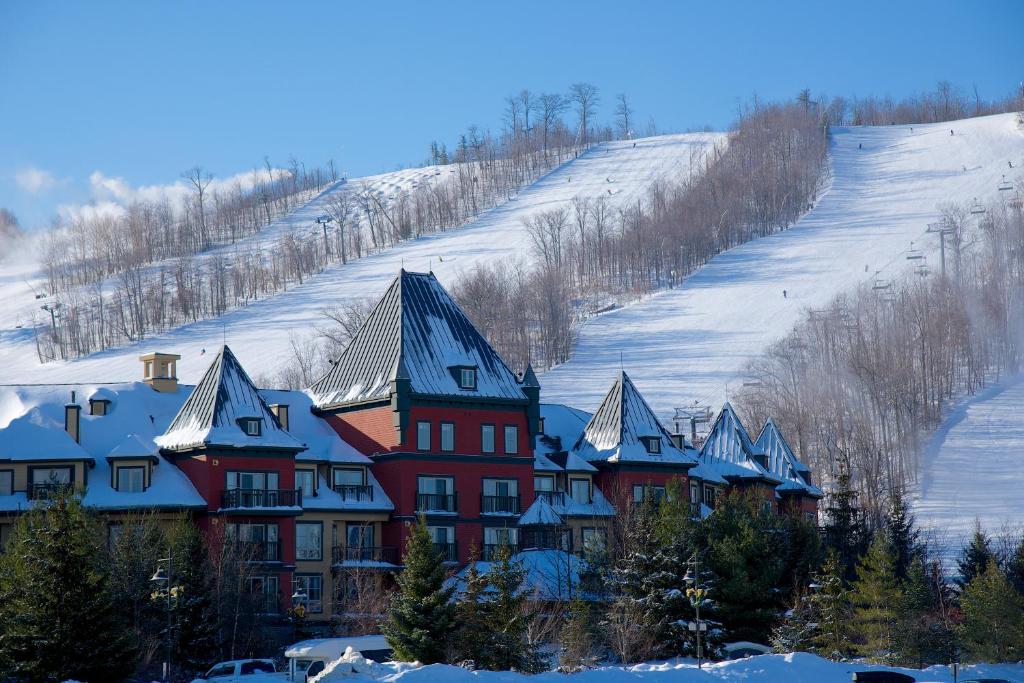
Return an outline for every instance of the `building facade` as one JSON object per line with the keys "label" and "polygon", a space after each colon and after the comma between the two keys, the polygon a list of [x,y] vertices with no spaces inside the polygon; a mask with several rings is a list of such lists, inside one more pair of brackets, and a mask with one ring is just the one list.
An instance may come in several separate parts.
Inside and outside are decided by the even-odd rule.
{"label": "building facade", "polygon": [[399,567],[410,524],[424,516],[440,555],[455,569],[475,558],[487,563],[505,545],[518,554],[548,599],[570,598],[583,549],[606,541],[610,523],[622,507],[665,496],[668,481],[678,479],[696,517],[711,514],[718,494],[730,488],[760,491],[771,511],[815,517],[820,493],[773,421],[753,441],[727,403],[700,449],[666,430],[625,372],[621,372],[594,414],[559,404],[541,404],[541,385],[530,366],[516,374],[491,347],[432,274],[400,272],[329,372],[305,391],[258,389],[227,345],[213,355],[201,380],[194,387],[178,385],[176,354],[150,353],[141,357],[143,380],[135,383],[0,388],[0,547],[6,542],[13,518],[63,486],[81,490],[84,502],[107,516],[113,535],[126,513],[149,509],[168,519],[188,513],[215,539],[231,544],[252,567],[249,590],[261,596],[267,614],[281,614],[300,596],[310,620],[328,622],[345,609],[358,581],[386,582]]}

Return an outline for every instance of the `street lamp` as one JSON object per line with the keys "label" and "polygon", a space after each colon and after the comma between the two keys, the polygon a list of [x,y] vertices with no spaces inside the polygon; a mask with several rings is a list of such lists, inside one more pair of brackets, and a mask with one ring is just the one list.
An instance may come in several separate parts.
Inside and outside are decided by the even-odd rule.
{"label": "street lamp", "polygon": [[[165,586],[167,619],[166,638],[166,654],[163,666],[163,677],[164,681],[170,681],[172,653],[172,613],[173,553],[168,549],[168,558],[157,559],[157,568],[150,581],[158,586]],[[160,564],[166,564],[166,571]]]}
{"label": "street lamp", "polygon": [[701,603],[706,599],[708,593],[707,589],[701,587],[699,563],[699,554],[694,551],[687,563],[687,570],[683,580],[688,586],[686,594],[695,610],[695,620],[687,623],[688,630],[694,632],[696,637],[696,649],[698,669],[702,668],[703,655],[701,641],[701,633],[707,631],[707,624],[701,619],[700,612]]}

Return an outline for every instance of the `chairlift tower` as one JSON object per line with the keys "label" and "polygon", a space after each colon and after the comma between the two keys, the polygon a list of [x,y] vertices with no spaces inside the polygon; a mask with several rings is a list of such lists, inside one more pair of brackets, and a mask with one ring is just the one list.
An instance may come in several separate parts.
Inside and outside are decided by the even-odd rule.
{"label": "chairlift tower", "polygon": [[695,401],[691,406],[679,407],[675,409],[674,419],[676,433],[682,433],[681,424],[687,421],[690,425],[691,441],[696,448],[697,444],[697,424],[706,425],[711,423],[711,407]]}
{"label": "chairlift tower", "polygon": [[944,281],[946,277],[945,244],[945,236],[954,234],[954,230],[949,226],[942,222],[936,222],[927,224],[926,232],[932,234],[938,234],[940,239],[941,276]]}

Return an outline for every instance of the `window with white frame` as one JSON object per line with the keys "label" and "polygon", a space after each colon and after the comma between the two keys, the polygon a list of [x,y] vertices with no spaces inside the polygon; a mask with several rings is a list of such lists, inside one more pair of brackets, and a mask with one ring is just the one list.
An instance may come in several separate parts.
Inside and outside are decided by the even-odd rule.
{"label": "window with white frame", "polygon": [[36,486],[41,485],[67,485],[71,483],[72,477],[72,468],[68,466],[64,467],[56,467],[46,468],[40,467],[31,469],[31,483]]}
{"label": "window with white frame", "polygon": [[145,470],[144,466],[122,466],[117,468],[116,485],[117,491],[135,493],[142,492],[146,489],[144,480]]}
{"label": "window with white frame", "polygon": [[334,487],[347,486],[358,486],[364,484],[364,472],[362,468],[334,468],[332,474]]}
{"label": "window with white frame", "polygon": [[495,453],[495,425],[491,424],[483,424],[481,427],[481,451],[484,453]]}
{"label": "window with white frame", "polygon": [[607,541],[606,529],[590,527],[583,527],[581,530],[581,540],[583,545],[583,549],[593,551],[601,550],[605,548]]}
{"label": "window with white frame", "polygon": [[459,368],[459,385],[461,389],[475,390],[477,387],[477,374],[475,368]]}
{"label": "window with white frame", "polygon": [[711,509],[715,508],[715,488],[712,486],[705,485],[703,491],[703,501],[704,505]]}
{"label": "window with white frame", "polygon": [[646,451],[650,454],[656,455],[661,453],[661,439],[658,437],[652,436],[642,437],[642,438]]}
{"label": "window with white frame", "polygon": [[304,561],[318,561],[323,559],[323,522],[296,522],[296,559]]}
{"label": "window with white frame", "polygon": [[259,597],[259,608],[261,612],[269,614],[276,614],[280,612],[280,602],[279,579],[277,576],[253,576],[248,578],[248,585],[249,593]]}
{"label": "window with white frame", "polygon": [[504,452],[507,454],[517,454],[519,446],[518,440],[519,436],[518,425],[504,425]]}
{"label": "window with white frame", "polygon": [[650,500],[656,503],[660,502],[666,495],[666,491],[665,486],[644,484],[635,484],[633,487],[633,496],[634,502],[639,503]]}
{"label": "window with white frame", "polygon": [[256,437],[261,436],[261,419],[257,418],[243,418],[238,421],[246,435]]}
{"label": "window with white frame", "polygon": [[700,487],[699,483],[695,482],[690,482],[689,486],[690,498],[690,502],[695,505],[700,503]]}
{"label": "window with white frame", "polygon": [[226,474],[226,489],[260,490],[277,490],[279,487],[279,474],[276,472],[258,472],[236,471],[228,471]]}
{"label": "window with white frame", "polygon": [[553,475],[536,475],[534,478],[534,492],[550,492],[555,490],[555,479]]}
{"label": "window with white frame", "polygon": [[441,446],[441,450],[444,452],[452,452],[455,448],[455,424],[451,422],[441,422],[440,426]]}
{"label": "window with white frame", "polygon": [[304,499],[311,498],[315,495],[316,472],[313,470],[295,469],[296,488],[301,490]]}
{"label": "window with white frame", "polygon": [[295,599],[303,604],[308,612],[313,613],[321,613],[323,610],[323,579],[321,574],[295,574],[293,581],[293,595],[306,597]]}
{"label": "window with white frame", "polygon": [[428,421],[417,421],[417,449],[421,451],[429,451],[431,447],[431,423]]}

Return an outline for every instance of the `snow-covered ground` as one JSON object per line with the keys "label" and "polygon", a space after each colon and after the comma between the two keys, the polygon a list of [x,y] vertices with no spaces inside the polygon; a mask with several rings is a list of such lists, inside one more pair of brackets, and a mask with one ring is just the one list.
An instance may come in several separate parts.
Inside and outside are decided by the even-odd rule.
{"label": "snow-covered ground", "polygon": [[913,264],[905,258],[911,243],[929,253],[928,264],[937,270],[937,241],[925,232],[927,223],[937,220],[939,203],[995,200],[1002,175],[1024,166],[1024,133],[1017,128],[1014,115],[1000,115],[941,124],[837,129],[831,151],[833,175],[830,188],[803,219],[786,231],[742,245],[716,257],[675,289],[661,292],[632,305],[591,319],[583,328],[571,360],[540,377],[544,400],[568,402],[582,409],[594,411],[622,364],[659,416],[670,419],[674,408],[698,401],[717,409],[742,383],[742,370],[749,360],[792,329],[806,309],[822,307],[836,295],[876,276],[893,278]]}
{"label": "snow-covered ground", "polygon": [[[693,661],[649,663],[626,667],[602,667],[569,675],[551,672],[530,676],[508,672],[472,671],[448,665],[418,666],[398,663],[376,664],[356,656],[343,657],[332,671],[326,671],[314,679],[312,683],[340,683],[350,681],[383,681],[390,683],[717,683],[849,683],[855,671],[880,670],[896,671],[910,675],[918,682],[950,682],[954,679],[948,667],[936,666],[923,670],[905,669],[832,662],[810,654],[797,653],[784,655],[765,655],[707,665],[699,670]],[[1024,681],[1024,664],[962,666],[958,680],[984,678],[1003,678],[1012,681]]]}
{"label": "snow-covered ground", "polygon": [[[458,229],[419,238],[343,266],[333,266],[301,286],[214,319],[187,325],[136,344],[101,352],[76,361],[38,364],[31,330],[22,317],[11,313],[12,307],[36,312],[39,304],[21,278],[30,277],[32,267],[16,260],[10,265],[0,262],[0,300],[7,302],[0,317],[0,383],[119,381],[139,378],[139,353],[154,349],[181,354],[178,371],[181,381],[196,383],[209,360],[200,357],[203,349],[214,349],[224,336],[251,375],[272,374],[288,360],[291,332],[306,333],[326,322],[320,311],[347,300],[380,296],[399,269],[433,270],[443,283],[450,283],[458,274],[478,264],[528,257],[529,239],[521,220],[535,212],[566,205],[577,195],[588,197],[606,196],[613,205],[637,200],[657,178],[682,178],[702,153],[725,138],[722,134],[701,133],[656,137],[630,142],[615,142],[600,145],[545,176],[510,200]],[[318,212],[315,208],[301,209],[295,220],[312,222]]]}
{"label": "snow-covered ground", "polygon": [[1014,534],[1024,529],[1024,376],[1017,376],[986,390],[954,407],[942,426],[933,436],[926,450],[920,486],[915,504],[918,523],[932,533],[935,541],[948,557],[955,557],[964,541],[972,534],[976,517],[989,535]]}

